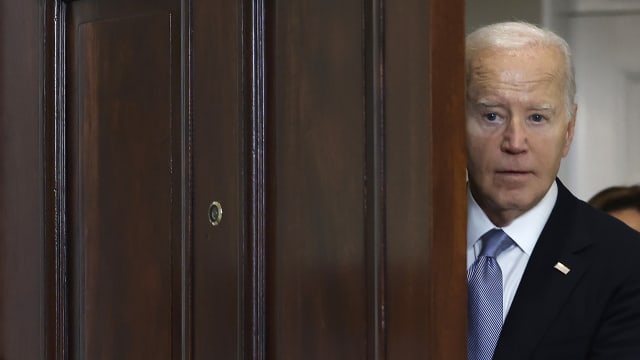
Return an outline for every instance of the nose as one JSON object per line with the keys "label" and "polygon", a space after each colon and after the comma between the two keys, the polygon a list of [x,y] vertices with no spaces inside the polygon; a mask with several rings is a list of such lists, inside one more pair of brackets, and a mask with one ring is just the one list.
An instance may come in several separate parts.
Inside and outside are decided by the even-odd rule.
{"label": "nose", "polygon": [[503,135],[501,146],[502,151],[512,154],[517,154],[521,153],[526,152],[527,148],[527,139],[526,128],[523,121],[519,118],[513,117],[507,123]]}

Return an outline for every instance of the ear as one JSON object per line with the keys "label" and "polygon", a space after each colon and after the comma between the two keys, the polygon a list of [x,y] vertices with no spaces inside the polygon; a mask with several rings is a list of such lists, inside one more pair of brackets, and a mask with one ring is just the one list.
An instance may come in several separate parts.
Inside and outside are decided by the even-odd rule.
{"label": "ear", "polygon": [[571,119],[569,121],[566,132],[565,137],[565,143],[563,151],[563,157],[567,156],[568,153],[574,136],[574,132],[577,112],[577,104],[573,104],[572,115]]}

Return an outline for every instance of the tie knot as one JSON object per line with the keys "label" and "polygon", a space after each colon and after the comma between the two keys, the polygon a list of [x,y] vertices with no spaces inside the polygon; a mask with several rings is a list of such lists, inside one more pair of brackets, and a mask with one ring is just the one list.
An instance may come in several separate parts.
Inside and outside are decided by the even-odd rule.
{"label": "tie knot", "polygon": [[482,249],[479,256],[493,257],[497,257],[500,253],[511,245],[512,241],[511,238],[501,229],[495,228],[485,233],[482,237]]}

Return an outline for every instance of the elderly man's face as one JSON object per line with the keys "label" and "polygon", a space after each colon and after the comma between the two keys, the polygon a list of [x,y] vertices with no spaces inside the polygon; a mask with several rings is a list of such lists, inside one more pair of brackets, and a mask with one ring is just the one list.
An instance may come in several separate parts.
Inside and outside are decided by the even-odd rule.
{"label": "elderly man's face", "polygon": [[471,63],[467,92],[466,129],[469,183],[471,191],[479,205],[496,225],[505,226],[518,216],[535,206],[546,193],[557,175],[561,160],[568,153],[573,134],[575,116],[568,120],[565,102],[565,79],[561,52],[556,48],[538,46],[516,50],[492,49],[482,50]]}

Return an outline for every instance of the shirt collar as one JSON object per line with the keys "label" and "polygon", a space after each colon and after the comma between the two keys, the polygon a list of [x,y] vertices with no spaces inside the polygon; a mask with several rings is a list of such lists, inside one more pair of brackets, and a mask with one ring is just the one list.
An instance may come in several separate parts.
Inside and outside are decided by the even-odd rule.
{"label": "shirt collar", "polygon": [[[556,182],[554,181],[544,197],[531,209],[513,220],[511,224],[502,228],[509,236],[527,255],[531,255],[537,241],[552,211],[557,199],[558,189]],[[479,206],[473,197],[469,189],[467,189],[468,207],[467,240],[467,247],[473,247],[480,237],[488,231],[496,227]]]}

